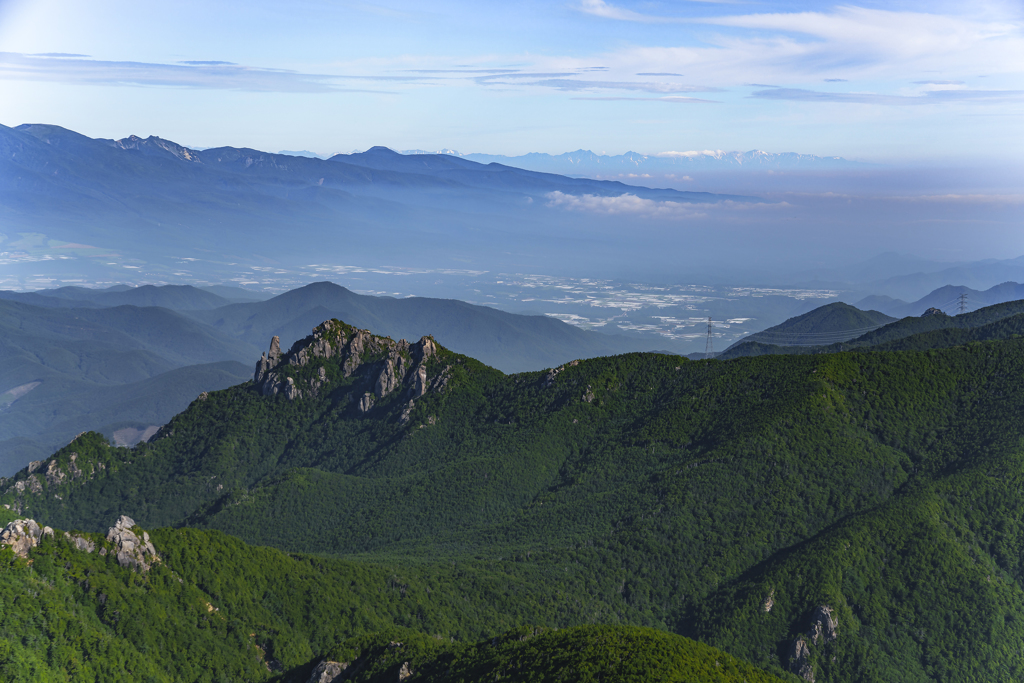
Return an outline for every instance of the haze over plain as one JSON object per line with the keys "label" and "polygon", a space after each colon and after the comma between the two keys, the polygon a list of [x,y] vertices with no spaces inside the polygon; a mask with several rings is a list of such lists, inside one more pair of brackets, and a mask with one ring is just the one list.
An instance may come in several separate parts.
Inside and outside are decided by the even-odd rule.
{"label": "haze over plain", "polygon": [[[890,251],[910,256],[882,277],[913,274],[917,261],[956,262],[1013,258],[1024,253],[1020,229],[1024,43],[1019,3],[901,3],[884,7],[809,3],[612,3],[596,0],[557,4],[528,2],[483,6],[471,3],[318,3],[286,8],[270,3],[181,3],[173,9],[118,3],[15,2],[0,3],[0,123],[54,123],[96,139],[154,135],[194,148],[230,146],[266,151],[309,150],[324,156],[382,145],[398,150],[454,150],[508,156],[587,149],[599,156],[634,152],[654,160],[693,160],[699,152],[766,150],[846,159],[849,164],[743,167],[708,164],[674,170],[587,169],[585,175],[643,186],[757,196],[762,202],[717,204],[700,211],[666,201],[545,195],[536,210],[548,215],[523,230],[548,222],[576,228],[542,229],[537,245],[503,260],[488,252],[424,258],[402,251],[361,250],[359,241],[318,254],[253,247],[251,257],[272,258],[284,278],[254,278],[249,267],[176,277],[170,268],[120,262],[103,278],[50,264],[20,266],[44,257],[50,242],[77,243],[71,224],[34,232],[10,222],[4,231],[4,287],[27,288],[91,281],[138,283],[244,281],[276,291],[314,280],[308,268],[435,269],[638,280],[649,283],[792,284],[808,271],[851,266]],[[366,282],[361,290],[469,296],[476,287],[431,291],[432,279],[411,288]],[[122,241],[88,245],[151,262]],[[280,221],[292,244],[301,243],[301,226]],[[422,213],[422,202],[403,199],[412,216]],[[493,224],[494,206],[477,217],[482,225]],[[425,245],[437,230],[421,233]]]}

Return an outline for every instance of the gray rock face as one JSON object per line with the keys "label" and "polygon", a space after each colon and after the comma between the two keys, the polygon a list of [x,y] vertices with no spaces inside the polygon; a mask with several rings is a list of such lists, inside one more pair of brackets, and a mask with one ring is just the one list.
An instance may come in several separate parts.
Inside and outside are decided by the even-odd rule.
{"label": "gray rock face", "polygon": [[940,309],[934,307],[930,307],[920,316],[922,317],[936,315],[940,315],[945,316],[946,314]]}
{"label": "gray rock face", "polygon": [[63,470],[59,468],[58,464],[56,459],[50,461],[45,474],[47,482],[49,486],[56,486],[64,482],[67,475]]}
{"label": "gray rock face", "polygon": [[427,375],[427,368],[423,365],[418,365],[412,379],[412,398],[414,399],[419,398],[426,394],[428,388]]}
{"label": "gray rock face", "polygon": [[[829,605],[820,605],[813,610],[810,617],[810,626],[807,635],[816,646],[821,639],[825,643],[829,643],[837,639],[838,633],[838,620],[834,615],[834,611]],[[814,682],[814,669],[810,659],[810,649],[805,639],[801,636],[794,641],[790,655],[790,670],[810,682]]]}
{"label": "gray rock face", "polygon": [[87,553],[92,553],[95,549],[95,543],[88,539],[79,535],[72,535],[65,531],[64,537],[68,540],[79,550],[85,551]]}
{"label": "gray rock face", "polygon": [[347,662],[337,662],[325,660],[319,663],[313,670],[307,683],[334,683],[341,680],[344,672],[349,666]]}
{"label": "gray rock face", "polygon": [[810,683],[813,683],[815,679],[813,667],[810,661],[810,651],[806,641],[802,638],[798,638],[793,644],[790,652],[789,661],[791,671]]}
{"label": "gray rock face", "polygon": [[832,608],[826,605],[821,605],[816,608],[812,614],[811,619],[811,627],[808,633],[814,643],[818,643],[819,638],[824,637],[824,642],[828,643],[833,641],[837,638],[838,620],[834,615]]}
{"label": "gray rock face", "polygon": [[384,366],[376,382],[375,389],[377,395],[383,398],[399,385],[399,381],[396,376],[394,359],[391,356],[384,361]]}
{"label": "gray rock face", "polygon": [[142,539],[138,537],[132,529],[136,526],[134,520],[127,516],[122,515],[113,527],[108,529],[107,540],[115,544],[115,552],[118,563],[123,567],[129,567],[138,571],[147,571],[154,562],[161,561],[146,532],[142,532]]}
{"label": "gray rock face", "polygon": [[413,672],[409,665],[409,661],[405,661],[402,665],[400,669],[398,678],[400,682],[405,680],[413,675]]}
{"label": "gray rock face", "polygon": [[415,405],[415,400],[409,400],[400,417],[399,422],[404,425],[410,421],[412,411]]}
{"label": "gray rock face", "polygon": [[40,527],[33,519],[17,519],[6,526],[0,533],[0,545],[10,546],[16,555],[23,558],[27,556],[30,549],[37,546],[40,539],[46,534],[53,536],[53,530],[49,527]]}
{"label": "gray rock face", "polygon": [[[265,396],[282,394],[290,400],[320,395],[323,388],[328,388],[332,379],[322,364],[315,371],[295,374],[294,370],[282,371],[287,366],[302,368],[321,360],[336,359],[344,377],[350,377],[372,359],[375,376],[372,396],[369,391],[358,402],[359,411],[365,413],[377,401],[406,386],[409,397],[414,400],[431,391],[426,362],[437,354],[438,348],[432,337],[424,337],[417,343],[411,344],[404,340],[396,342],[389,338],[375,336],[366,330],[359,330],[334,320],[325,322],[315,328],[312,335],[295,343],[287,353],[281,353],[279,338],[273,337],[269,350],[256,364],[254,380],[257,390]],[[443,391],[451,374],[442,372],[432,386],[435,391]]]}

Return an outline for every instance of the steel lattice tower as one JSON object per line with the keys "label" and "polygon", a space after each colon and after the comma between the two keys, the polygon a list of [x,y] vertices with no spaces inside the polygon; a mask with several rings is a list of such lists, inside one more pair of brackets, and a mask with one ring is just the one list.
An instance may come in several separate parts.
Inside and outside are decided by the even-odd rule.
{"label": "steel lattice tower", "polygon": [[705,355],[705,361],[711,358],[713,354],[713,322],[711,317],[709,317],[707,323],[707,337]]}

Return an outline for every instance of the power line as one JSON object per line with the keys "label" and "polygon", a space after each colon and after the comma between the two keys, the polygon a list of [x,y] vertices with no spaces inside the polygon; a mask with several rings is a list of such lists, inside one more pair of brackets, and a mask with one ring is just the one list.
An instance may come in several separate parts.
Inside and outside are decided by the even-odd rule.
{"label": "power line", "polygon": [[966,312],[967,308],[967,304],[968,294],[965,292],[960,294],[958,298],[958,314],[962,314]]}

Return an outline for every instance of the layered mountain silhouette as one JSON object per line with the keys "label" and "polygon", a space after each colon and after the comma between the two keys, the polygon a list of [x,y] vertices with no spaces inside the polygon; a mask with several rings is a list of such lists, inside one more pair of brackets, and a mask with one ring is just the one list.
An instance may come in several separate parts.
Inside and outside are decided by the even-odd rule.
{"label": "layered mountain silhouette", "polygon": [[268,338],[277,335],[287,347],[325,319],[338,317],[398,339],[416,339],[431,332],[448,347],[476,356],[507,373],[553,367],[569,360],[658,348],[658,341],[584,331],[549,317],[512,314],[459,301],[415,297],[403,299],[359,295],[332,283],[321,281],[260,302],[232,303],[217,294],[189,286],[95,289],[68,287],[29,293],[0,292],[0,325],[4,333],[0,343],[0,472],[9,472],[45,455],[88,428],[111,436],[120,430],[131,437],[117,437],[128,444],[151,427],[160,426],[202,392],[221,389],[244,380]]}
{"label": "layered mountain silhouette", "polygon": [[549,204],[552,196],[616,198],[628,194],[642,200],[682,205],[750,201],[749,197],[628,186],[621,183],[580,179],[437,155],[407,156],[379,147],[360,154],[338,155],[327,160],[227,147],[196,151],[160,138],[93,139],[56,126],[32,124],[0,129],[0,212],[8,233],[43,233],[53,240],[118,251],[169,275],[179,267],[176,258],[188,258],[190,272],[219,273],[229,263],[263,267],[283,263],[379,261],[383,255],[399,263],[437,268],[505,268],[542,267],[562,272],[587,264],[612,261],[630,246],[620,240],[622,218],[598,211],[581,223],[577,214]]}

